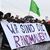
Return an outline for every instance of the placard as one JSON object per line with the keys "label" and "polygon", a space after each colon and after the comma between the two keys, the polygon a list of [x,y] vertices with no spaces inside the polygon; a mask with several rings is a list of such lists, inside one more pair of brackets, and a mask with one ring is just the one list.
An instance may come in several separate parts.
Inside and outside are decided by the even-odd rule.
{"label": "placard", "polygon": [[48,34],[44,25],[39,23],[9,23],[5,24],[4,22],[1,22],[2,27],[8,40],[9,44],[11,48],[11,49],[15,49],[20,47],[27,46],[38,43],[46,41],[50,41],[49,35]]}

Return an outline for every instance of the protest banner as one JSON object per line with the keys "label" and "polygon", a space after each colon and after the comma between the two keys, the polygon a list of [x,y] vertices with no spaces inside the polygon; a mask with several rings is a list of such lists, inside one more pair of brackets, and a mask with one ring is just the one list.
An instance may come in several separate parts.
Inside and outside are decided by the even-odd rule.
{"label": "protest banner", "polygon": [[8,40],[9,44],[11,48],[11,49],[15,49],[20,47],[27,46],[38,43],[46,41],[50,41],[50,40],[49,36],[44,25],[39,23],[10,23],[4,24],[6,23],[1,22],[2,27]]}

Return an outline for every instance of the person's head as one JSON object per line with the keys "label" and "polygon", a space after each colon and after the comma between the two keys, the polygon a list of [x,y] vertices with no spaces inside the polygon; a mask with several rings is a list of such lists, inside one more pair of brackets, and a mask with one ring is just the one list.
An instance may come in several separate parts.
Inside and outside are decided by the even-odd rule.
{"label": "person's head", "polygon": [[35,17],[31,16],[25,16],[24,18],[27,20],[29,20]]}
{"label": "person's head", "polygon": [[0,11],[0,19],[4,18],[3,17],[3,13],[4,12]]}
{"label": "person's head", "polygon": [[14,19],[14,16],[11,16],[11,19]]}
{"label": "person's head", "polygon": [[19,15],[15,15],[17,16],[14,18],[19,19]]}
{"label": "person's head", "polygon": [[10,18],[11,18],[11,13],[6,13],[4,16],[5,19]]}
{"label": "person's head", "polygon": [[46,21],[44,19],[40,22],[42,23],[46,23]]}
{"label": "person's head", "polygon": [[38,23],[38,19],[37,18],[34,20],[37,24]]}
{"label": "person's head", "polygon": [[24,23],[25,21],[25,19],[24,18],[20,18],[21,23]]}

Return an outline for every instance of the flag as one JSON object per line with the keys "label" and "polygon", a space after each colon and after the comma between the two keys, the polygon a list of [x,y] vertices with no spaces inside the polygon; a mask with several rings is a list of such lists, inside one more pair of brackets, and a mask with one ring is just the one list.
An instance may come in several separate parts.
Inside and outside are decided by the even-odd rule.
{"label": "flag", "polygon": [[35,13],[39,16],[40,16],[40,12],[38,7],[36,3],[32,0],[31,1],[30,7],[30,11],[31,11]]}

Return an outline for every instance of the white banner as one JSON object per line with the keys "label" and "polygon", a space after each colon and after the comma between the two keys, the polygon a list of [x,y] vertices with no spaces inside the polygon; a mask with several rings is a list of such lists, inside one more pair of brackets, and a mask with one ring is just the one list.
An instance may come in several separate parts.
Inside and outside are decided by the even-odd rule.
{"label": "white banner", "polygon": [[39,23],[19,23],[21,24],[17,23],[10,23],[4,24],[6,23],[1,22],[1,24],[6,36],[10,45],[11,49],[15,49],[20,47],[27,46],[38,43],[46,41],[50,41],[49,35],[48,34],[44,25]]}

